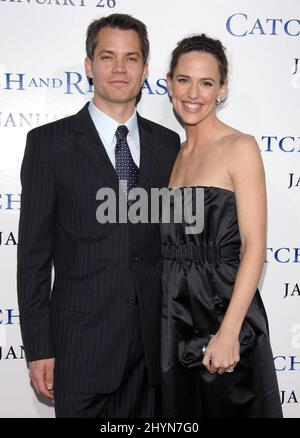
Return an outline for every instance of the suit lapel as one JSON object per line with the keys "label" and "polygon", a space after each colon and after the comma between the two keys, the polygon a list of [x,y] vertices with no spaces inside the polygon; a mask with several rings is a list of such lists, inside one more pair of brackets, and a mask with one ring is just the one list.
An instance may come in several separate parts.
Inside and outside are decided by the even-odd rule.
{"label": "suit lapel", "polygon": [[118,191],[119,180],[112,164],[108,156],[106,151],[88,111],[88,103],[76,116],[76,144],[82,149],[96,169],[104,178],[108,186],[113,188]]}
{"label": "suit lapel", "polygon": [[[75,130],[76,134],[76,144],[82,149],[96,169],[103,177],[107,183],[108,187],[113,187],[117,192],[119,188],[119,181],[114,168],[107,154],[104,146],[100,138],[88,111],[88,104],[86,104],[84,108],[76,115],[76,126]],[[137,113],[140,142],[140,169],[137,187],[145,187],[151,170],[155,154],[155,150],[157,146],[153,140],[153,131],[145,119],[144,119]]]}

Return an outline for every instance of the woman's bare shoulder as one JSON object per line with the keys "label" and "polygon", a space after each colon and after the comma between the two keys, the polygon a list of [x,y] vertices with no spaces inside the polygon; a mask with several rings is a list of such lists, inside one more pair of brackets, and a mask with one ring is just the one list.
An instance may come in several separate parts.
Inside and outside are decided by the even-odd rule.
{"label": "woman's bare shoulder", "polygon": [[254,136],[253,135],[241,132],[242,131],[232,130],[235,132],[233,132],[227,136],[226,137],[227,143],[231,146],[230,149],[232,149],[232,153],[241,152],[247,153],[247,152],[251,153],[259,151],[259,147]]}
{"label": "woman's bare shoulder", "polygon": [[229,168],[233,171],[240,172],[245,172],[263,167],[261,153],[258,145],[254,136],[249,134],[240,133],[232,138],[232,141],[228,150],[227,156],[229,164]]}
{"label": "woman's bare shoulder", "polygon": [[233,152],[246,154],[255,155],[260,154],[260,152],[258,144],[254,136],[249,134],[241,133],[234,138],[232,143],[233,147]]}

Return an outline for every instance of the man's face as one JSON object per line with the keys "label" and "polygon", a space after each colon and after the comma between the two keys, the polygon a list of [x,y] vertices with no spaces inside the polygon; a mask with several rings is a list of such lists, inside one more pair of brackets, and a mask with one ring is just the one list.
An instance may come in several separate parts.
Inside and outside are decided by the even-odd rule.
{"label": "man's face", "polygon": [[134,30],[123,30],[116,28],[105,27],[100,30],[98,34],[96,47],[94,51],[94,59],[85,58],[85,67],[87,76],[93,79],[94,87],[95,91],[94,96],[94,103],[101,109],[111,108],[116,105],[132,103],[134,105],[142,85],[147,73],[147,65],[144,64],[140,45],[140,41],[138,33]]}

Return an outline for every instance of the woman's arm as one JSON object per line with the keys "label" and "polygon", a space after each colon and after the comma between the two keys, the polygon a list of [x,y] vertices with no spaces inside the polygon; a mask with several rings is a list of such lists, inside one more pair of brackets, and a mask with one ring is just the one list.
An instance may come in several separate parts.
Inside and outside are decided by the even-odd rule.
{"label": "woman's arm", "polygon": [[231,300],[219,330],[212,340],[207,348],[206,354],[203,362],[210,372],[218,372],[223,373],[226,368],[233,366],[239,361],[239,343],[238,339],[242,324],[257,288],[265,258],[266,236],[266,191],[263,165],[258,146],[254,138],[247,135],[240,135],[232,146],[230,157],[230,164],[228,169],[233,185],[236,197],[239,228],[241,240],[241,260],[237,275]]}

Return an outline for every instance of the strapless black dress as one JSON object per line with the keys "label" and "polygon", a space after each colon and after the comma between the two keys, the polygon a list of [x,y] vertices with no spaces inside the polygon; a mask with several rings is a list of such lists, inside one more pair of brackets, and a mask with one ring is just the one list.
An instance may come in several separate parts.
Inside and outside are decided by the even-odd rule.
{"label": "strapless black dress", "polygon": [[[233,417],[256,418],[281,418],[282,413],[277,380],[269,338],[267,317],[258,289],[256,292],[247,314],[240,333],[240,360],[233,373],[210,374],[202,364],[203,348],[209,341],[210,337],[216,332],[225,313],[232,294],[239,263],[240,242],[235,195],[232,191],[215,187],[191,187],[193,201],[195,201],[197,189],[204,191],[204,226],[202,232],[195,234],[187,234],[185,221],[177,222],[161,223],[163,268],[162,275],[163,300],[162,311],[162,416],[168,418],[185,417],[204,418]],[[177,188],[182,196],[187,188]]]}

